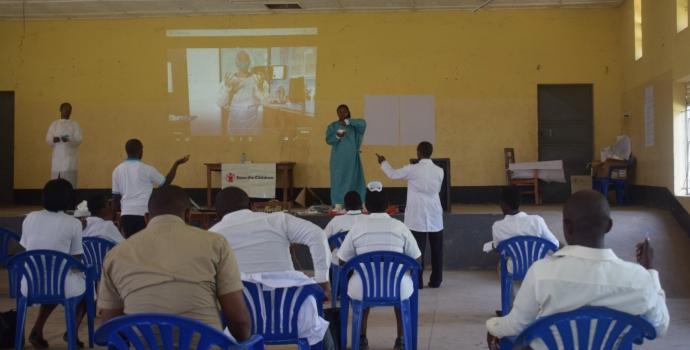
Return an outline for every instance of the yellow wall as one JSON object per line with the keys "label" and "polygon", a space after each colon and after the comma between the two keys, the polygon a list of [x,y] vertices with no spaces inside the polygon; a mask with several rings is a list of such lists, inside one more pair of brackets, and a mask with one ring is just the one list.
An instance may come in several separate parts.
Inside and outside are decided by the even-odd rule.
{"label": "yellow wall", "polygon": [[[622,110],[631,114],[631,118],[624,123],[624,130],[631,136],[633,143],[633,151],[638,157],[636,184],[665,187],[674,192],[674,119],[681,118],[680,112],[685,104],[682,81],[686,81],[690,73],[690,28],[677,33],[676,20],[676,0],[642,0],[643,56],[639,61],[634,61],[633,34],[633,1],[629,0],[621,8],[621,38],[623,73]],[[645,148],[644,129],[644,88],[653,85],[655,98],[655,146]],[[686,208],[690,210],[690,199],[678,198]]]}
{"label": "yellow wall", "polygon": [[[503,147],[514,146],[520,161],[537,159],[537,83],[594,83],[595,150],[611,142],[622,129],[621,84],[620,9],[574,9],[565,10],[539,10],[464,12],[425,12],[192,17],[116,20],[0,21],[0,90],[16,90],[15,189],[40,188],[49,174],[50,150],[43,140],[48,124],[57,117],[58,104],[68,99],[74,106],[73,118],[81,124],[85,138],[80,150],[80,188],[109,188],[111,171],[123,157],[123,142],[130,137],[140,137],[145,145],[145,160],[165,172],[174,158],[190,152],[193,160],[178,172],[179,185],[203,188],[205,181],[203,162],[236,161],[243,150],[255,161],[297,160],[297,185],[328,187],[328,147],[323,140],[323,130],[335,117],[335,105],[348,102],[354,115],[361,115],[365,94],[428,94],[436,96],[436,156],[452,158],[453,186],[498,185],[503,183]],[[315,130],[310,138],[297,142],[271,142],[269,147],[257,146],[257,142],[230,140],[218,137],[175,140],[175,126],[167,122],[168,108],[165,63],[169,47],[233,47],[254,45],[311,46],[318,47],[316,117],[306,124]],[[260,28],[264,27],[318,27],[319,36],[282,38],[166,39],[166,28]],[[373,152],[383,153],[395,164],[403,164],[414,152],[414,147],[365,146],[362,153],[367,179],[382,179]],[[626,79],[626,86],[642,86],[643,78]]]}

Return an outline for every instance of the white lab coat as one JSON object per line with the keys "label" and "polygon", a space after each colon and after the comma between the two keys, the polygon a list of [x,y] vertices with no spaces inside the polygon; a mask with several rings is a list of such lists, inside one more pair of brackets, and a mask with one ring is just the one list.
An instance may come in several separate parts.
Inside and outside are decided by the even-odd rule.
{"label": "white lab coat", "polygon": [[[51,179],[61,178],[65,179],[71,183],[75,188],[77,185],[78,152],[78,147],[82,140],[81,128],[77,122],[67,119],[60,119],[53,122],[50,126],[46,135],[46,142],[53,147],[51,174]],[[60,138],[64,136],[68,136],[69,142],[54,142],[52,138],[56,137]]]}

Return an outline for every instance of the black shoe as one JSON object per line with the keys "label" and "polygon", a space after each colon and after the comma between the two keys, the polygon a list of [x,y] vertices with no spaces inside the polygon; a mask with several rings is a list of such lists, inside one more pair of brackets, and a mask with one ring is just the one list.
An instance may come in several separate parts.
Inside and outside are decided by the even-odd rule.
{"label": "black shoe", "polygon": [[45,349],[49,347],[48,343],[44,338],[40,337],[36,333],[32,331],[28,339],[30,344],[36,349]]}
{"label": "black shoe", "polygon": [[[85,344],[77,338],[76,343],[76,347],[79,349],[83,349],[85,346]],[[68,334],[66,331],[63,336],[63,340],[68,343],[69,343],[68,338]]]}
{"label": "black shoe", "polygon": [[502,317],[504,316],[501,310],[496,310],[495,313],[497,317]]}
{"label": "black shoe", "polygon": [[359,342],[359,349],[362,350],[369,350],[369,346],[367,337],[365,336],[361,336]]}
{"label": "black shoe", "polygon": [[403,350],[405,349],[403,337],[399,337],[395,339],[394,350]]}
{"label": "black shoe", "polygon": [[429,282],[428,285],[429,288],[439,288],[441,284],[439,283],[435,283]]}

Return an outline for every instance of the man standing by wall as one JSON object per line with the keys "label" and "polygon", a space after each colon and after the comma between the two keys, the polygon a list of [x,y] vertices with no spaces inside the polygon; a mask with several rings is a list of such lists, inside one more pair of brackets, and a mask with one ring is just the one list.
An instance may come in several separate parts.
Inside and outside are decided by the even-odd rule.
{"label": "man standing by wall", "polygon": [[71,103],[65,102],[60,105],[60,109],[61,119],[52,122],[46,136],[46,142],[53,148],[52,155],[51,179],[61,178],[70,182],[75,189],[77,185],[78,147],[82,140],[81,130],[79,124],[74,121],[70,120],[72,109]]}

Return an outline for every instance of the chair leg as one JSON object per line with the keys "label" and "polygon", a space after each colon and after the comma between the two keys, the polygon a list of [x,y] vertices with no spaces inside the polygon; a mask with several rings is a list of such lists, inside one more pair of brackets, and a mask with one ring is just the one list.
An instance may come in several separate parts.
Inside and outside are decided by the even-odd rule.
{"label": "chair leg", "polygon": [[414,333],[416,331],[412,326],[412,309],[411,304],[409,299],[402,301],[400,305],[401,323],[402,321],[404,344],[405,350],[416,350],[416,345]]}
{"label": "chair leg", "polygon": [[359,350],[359,342],[361,333],[361,329],[363,313],[363,307],[361,302],[356,301],[352,301],[353,316],[352,319],[352,328],[351,335],[352,333],[351,344],[351,350]]}
{"label": "chair leg", "polygon": [[510,312],[511,308],[511,299],[512,283],[512,279],[508,277],[500,276],[501,284],[501,310],[504,316]]}
{"label": "chair leg", "polygon": [[339,286],[339,268],[335,268],[331,277],[332,284],[331,289],[331,304],[333,308],[337,307],[338,288]]}
{"label": "chair leg", "polygon": [[76,299],[67,299],[63,305],[64,309],[66,326],[68,337],[68,350],[76,350],[77,337],[76,320],[77,304]]}
{"label": "chair leg", "polygon": [[23,349],[24,333],[25,323],[26,321],[27,303],[26,299],[17,294],[17,314],[15,334],[15,349],[18,350]]}
{"label": "chair leg", "polygon": [[346,349],[347,341],[347,336],[349,307],[350,301],[349,297],[346,292],[341,294],[340,305],[340,339],[338,340],[340,343],[340,349]]}
{"label": "chair leg", "polygon": [[89,348],[94,348],[94,337],[95,329],[94,323],[96,315],[96,303],[93,295],[89,295],[91,296],[87,296],[86,303],[86,312],[88,331],[88,338]]}

